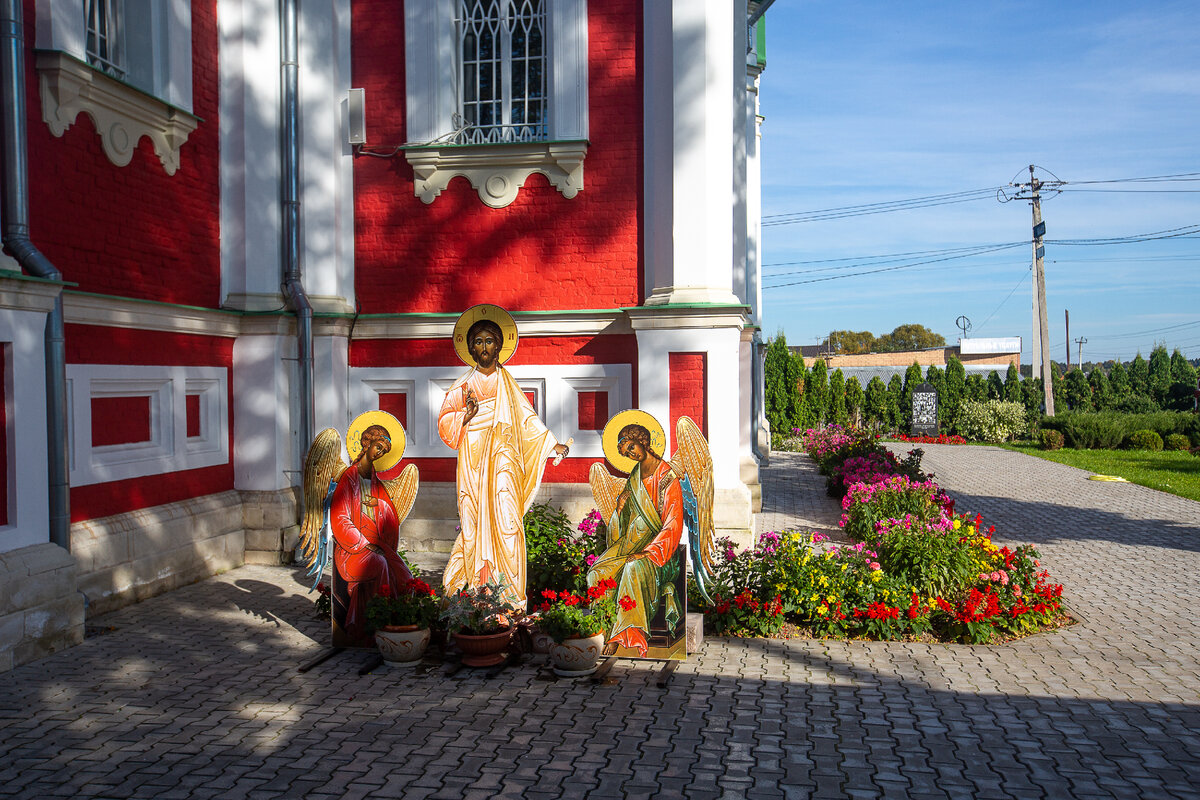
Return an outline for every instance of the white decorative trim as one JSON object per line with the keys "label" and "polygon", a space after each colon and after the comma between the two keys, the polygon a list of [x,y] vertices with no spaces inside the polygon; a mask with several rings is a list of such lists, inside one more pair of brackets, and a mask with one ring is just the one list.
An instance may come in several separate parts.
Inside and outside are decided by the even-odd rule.
{"label": "white decorative trim", "polygon": [[466,177],[485,204],[493,208],[502,208],[512,203],[527,178],[535,172],[545,175],[553,186],[567,198],[574,198],[583,187],[583,162],[588,146],[587,141],[569,141],[412,148],[405,150],[405,156],[414,171],[414,194],[430,205],[456,175]]}
{"label": "white decorative trim", "polygon": [[90,116],[100,137],[105,154],[117,166],[127,166],[141,137],[149,137],[166,172],[172,175],[179,169],[181,147],[200,122],[199,118],[184,110],[170,105],[126,84],[119,82],[65,53],[56,51],[38,51],[37,58],[43,119],[56,137],[61,137],[81,112]]}
{"label": "white decorative trim", "polygon": [[[569,336],[632,333],[625,312],[602,310],[582,313],[568,312],[561,313],[543,312],[533,314],[513,312],[520,336]],[[371,339],[446,338],[448,347],[457,317],[444,314],[403,314],[405,315],[361,318],[354,324],[355,340]]]}
{"label": "white decorative trim", "polygon": [[68,290],[63,293],[65,323],[72,324],[133,328],[142,330],[227,337],[234,337],[243,333],[243,318],[236,313],[125,298],[77,293]]}
{"label": "white decorative trim", "polygon": [[[79,486],[219,465],[229,462],[228,409],[228,369],[220,367],[137,366],[115,365],[67,365],[70,423],[70,484]],[[96,397],[121,397],[144,396],[150,398],[150,441],[92,447],[91,400]],[[187,395],[200,395],[200,436],[187,437],[186,399]]]}

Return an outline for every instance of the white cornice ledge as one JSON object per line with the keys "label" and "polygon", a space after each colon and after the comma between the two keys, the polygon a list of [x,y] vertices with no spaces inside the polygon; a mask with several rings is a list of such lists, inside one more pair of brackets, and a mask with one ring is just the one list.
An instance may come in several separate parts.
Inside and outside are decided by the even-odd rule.
{"label": "white cornice ledge", "polygon": [[238,313],[132,299],[66,291],[64,295],[64,319],[69,324],[133,328],[164,332],[229,337],[235,337],[242,333],[242,319]]}
{"label": "white cornice ledge", "polygon": [[514,201],[527,178],[535,172],[545,175],[551,184],[565,197],[572,198],[583,188],[583,163],[588,145],[587,141],[564,141],[478,145],[453,145],[405,149],[405,156],[414,171],[415,193],[425,204],[431,204],[455,176],[465,176],[484,203],[493,208],[503,208]]}
{"label": "white cornice ledge", "polygon": [[81,112],[90,116],[101,139],[104,152],[111,162],[122,167],[128,164],[142,136],[148,136],[166,172],[172,176],[180,167],[180,149],[200,122],[199,118],[112,78],[61,51],[37,51],[37,59],[43,119],[56,137],[61,137]]}
{"label": "white cornice ledge", "polygon": [[9,275],[0,273],[0,309],[39,312],[45,313],[51,311],[63,287],[60,282],[26,277],[18,274]]}

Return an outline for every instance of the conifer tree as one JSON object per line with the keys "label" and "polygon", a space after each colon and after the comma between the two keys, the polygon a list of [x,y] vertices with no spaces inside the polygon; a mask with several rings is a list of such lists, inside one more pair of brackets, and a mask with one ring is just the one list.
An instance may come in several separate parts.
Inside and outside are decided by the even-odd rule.
{"label": "conifer tree", "polygon": [[1128,369],[1130,389],[1130,394],[1145,397],[1149,397],[1149,369],[1146,361],[1139,352],[1130,364]]}
{"label": "conifer tree", "polygon": [[920,365],[915,361],[907,369],[904,377],[902,397],[900,405],[901,418],[900,425],[903,431],[911,430],[912,420],[912,400],[914,389],[924,381]]}
{"label": "conifer tree", "polygon": [[1167,408],[1169,403],[1171,386],[1171,360],[1164,345],[1159,344],[1152,351],[1148,366],[1148,394],[1161,408]]}
{"label": "conifer tree", "polygon": [[828,398],[827,365],[823,359],[818,358],[809,371],[805,385],[804,402],[812,426],[819,426],[826,421]]}
{"label": "conifer tree", "polygon": [[886,386],[879,376],[874,376],[868,383],[865,393],[864,406],[864,421],[867,426],[877,430],[887,424],[888,410],[888,391]]}
{"label": "conifer tree", "polygon": [[1023,397],[1020,382],[1020,376],[1019,371],[1015,363],[1010,362],[1007,371],[1004,383],[1004,399],[1009,402],[1023,403]]}
{"label": "conifer tree", "polygon": [[1022,381],[1022,392],[1024,405],[1028,413],[1042,413],[1044,400],[1042,379],[1038,378],[1029,378]]}
{"label": "conifer tree", "polygon": [[831,374],[829,380],[828,403],[826,418],[828,422],[843,426],[847,424],[848,419],[846,403],[846,390],[844,377],[840,367]]}
{"label": "conifer tree", "polygon": [[768,342],[765,356],[764,373],[765,390],[764,399],[765,413],[770,426],[773,438],[790,436],[798,410],[800,396],[798,368],[782,332]]}
{"label": "conifer tree", "polygon": [[974,372],[967,376],[965,384],[965,398],[975,401],[981,402],[987,400],[987,383],[981,374]]}
{"label": "conifer tree", "polygon": [[993,400],[1000,400],[1004,398],[1004,384],[996,370],[992,370],[989,374],[987,380],[987,387],[988,399]]}
{"label": "conifer tree", "polygon": [[847,414],[850,422],[855,425],[862,425],[864,421],[862,416],[864,399],[864,391],[857,376],[851,376],[847,379],[845,393]]}
{"label": "conifer tree", "polygon": [[1065,387],[1060,365],[1056,362],[1051,361],[1052,395],[1054,400],[1055,412],[1058,413],[1060,409],[1065,410],[1068,406],[1066,399]]}
{"label": "conifer tree", "polygon": [[965,396],[966,388],[965,384],[966,378],[965,369],[961,361],[957,356],[951,355],[947,360],[945,372],[944,392],[939,395],[940,417],[952,423]]}
{"label": "conifer tree", "polygon": [[1177,347],[1171,355],[1171,373],[1170,408],[1183,411],[1190,410],[1194,407],[1194,392],[1197,387],[1197,371],[1183,355]]}
{"label": "conifer tree", "polygon": [[1111,402],[1114,407],[1126,398],[1131,392],[1131,385],[1127,369],[1120,361],[1116,361],[1110,370],[1108,376],[1110,391]]}
{"label": "conifer tree", "polygon": [[901,405],[903,401],[903,381],[900,375],[893,374],[888,383],[888,416],[890,428],[894,430],[900,430],[903,424],[903,415],[901,409]]}
{"label": "conifer tree", "polygon": [[1108,379],[1102,369],[1097,364],[1092,370],[1088,377],[1088,382],[1091,388],[1093,404],[1096,410],[1109,410],[1112,406],[1111,390]]}
{"label": "conifer tree", "polygon": [[1081,369],[1077,367],[1069,372],[1064,380],[1064,394],[1068,405],[1071,411],[1087,411],[1093,409],[1092,390],[1087,378]]}
{"label": "conifer tree", "polygon": [[944,431],[950,431],[954,418],[951,413],[957,414],[957,406],[952,413],[943,402],[943,398],[949,394],[947,377],[949,366],[945,372],[939,367],[931,364],[926,371],[926,382],[930,384],[937,393],[939,408],[939,428]]}

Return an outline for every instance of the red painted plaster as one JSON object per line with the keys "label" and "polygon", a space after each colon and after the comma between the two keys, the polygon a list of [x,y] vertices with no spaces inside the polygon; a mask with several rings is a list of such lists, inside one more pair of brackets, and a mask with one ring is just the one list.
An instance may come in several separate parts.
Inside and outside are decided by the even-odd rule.
{"label": "red painted plaster", "polygon": [[700,428],[704,435],[708,436],[706,353],[669,353],[669,390],[670,430],[674,432],[678,419],[682,416],[689,416]]}
{"label": "red painted plaster", "polygon": [[93,447],[128,444],[151,441],[151,398],[147,396],[119,396],[117,397],[92,397],[90,402],[91,408],[91,441]]}

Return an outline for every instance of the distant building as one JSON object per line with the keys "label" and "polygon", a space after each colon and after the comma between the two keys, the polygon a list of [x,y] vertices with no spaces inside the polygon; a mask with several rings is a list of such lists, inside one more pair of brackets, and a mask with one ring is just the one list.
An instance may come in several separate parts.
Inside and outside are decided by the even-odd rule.
{"label": "distant building", "polygon": [[902,376],[915,361],[924,371],[929,365],[945,369],[948,359],[954,355],[961,361],[967,374],[978,373],[986,377],[993,370],[1004,376],[1010,363],[1020,369],[1021,337],[1001,337],[997,338],[961,338],[958,345],[928,348],[919,350],[857,354],[826,354],[820,345],[789,347],[792,352],[801,354],[806,366],[810,368],[820,359],[825,361],[830,371],[840,369],[846,378],[855,376],[864,387],[873,377],[879,376],[886,384],[894,374]]}

